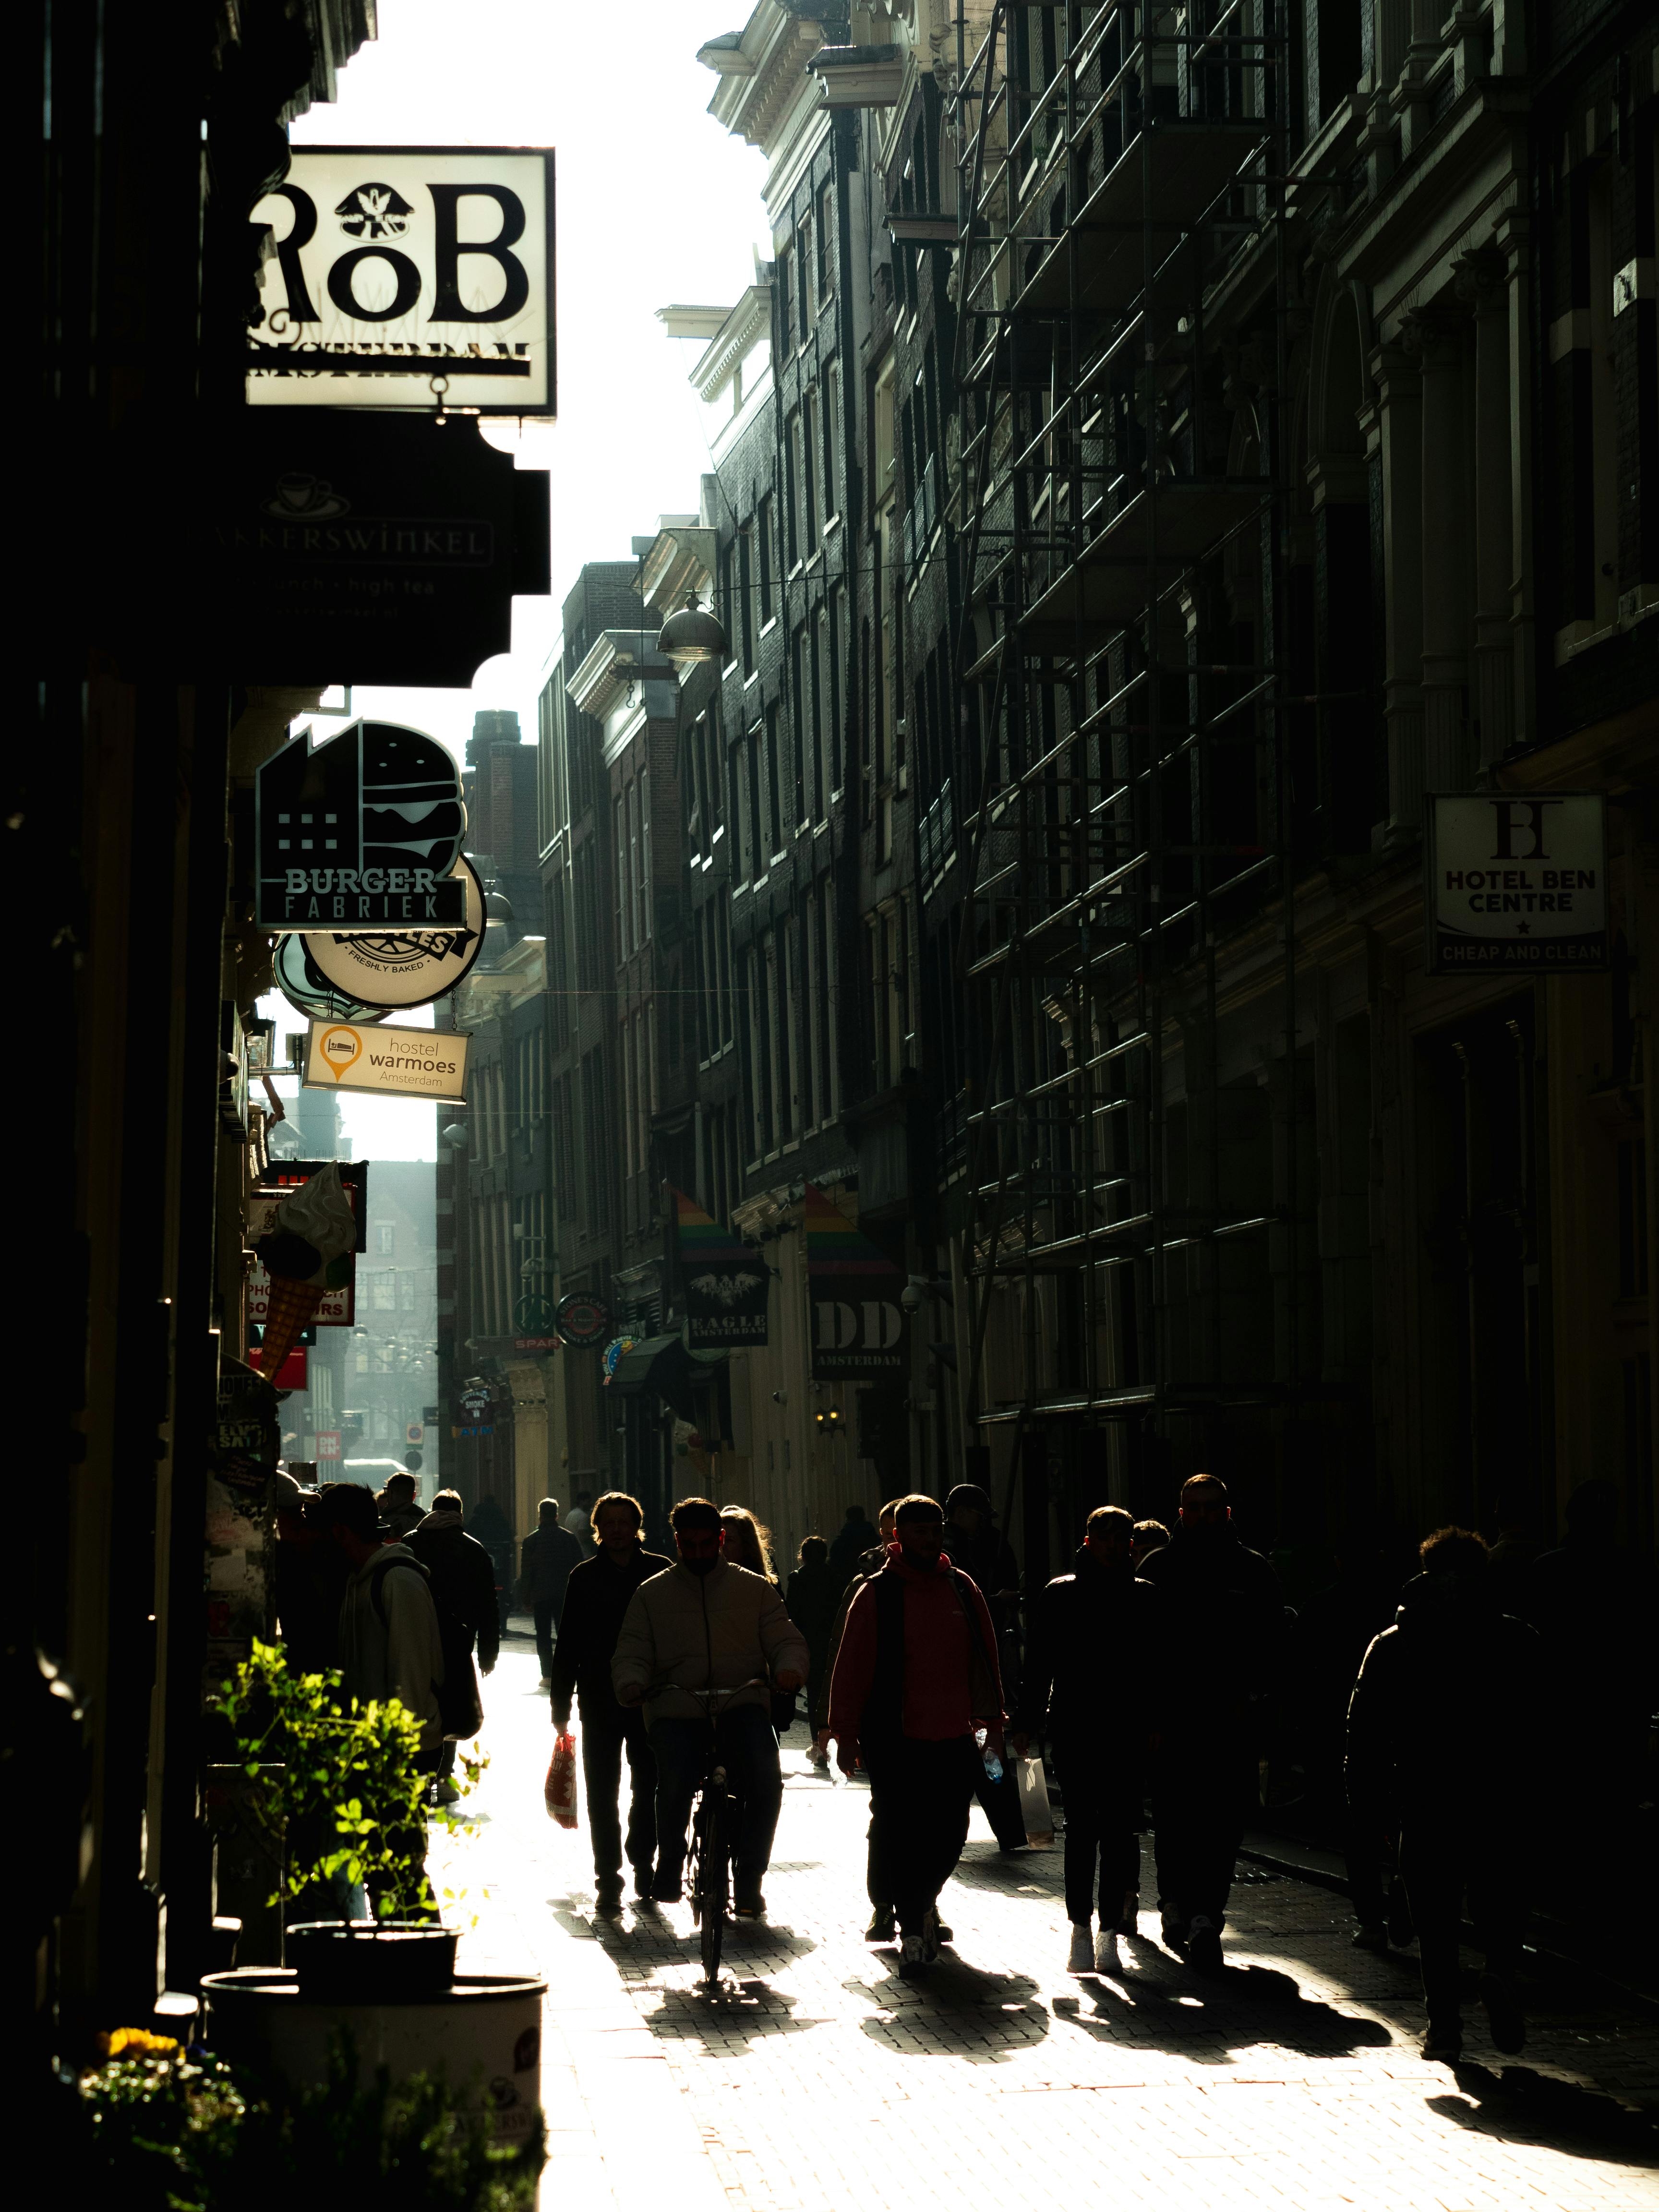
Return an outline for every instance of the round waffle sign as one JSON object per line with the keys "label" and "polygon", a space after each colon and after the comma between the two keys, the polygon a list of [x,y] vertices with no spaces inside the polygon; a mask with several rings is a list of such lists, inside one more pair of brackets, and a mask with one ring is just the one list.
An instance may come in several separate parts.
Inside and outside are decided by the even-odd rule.
{"label": "round waffle sign", "polygon": [[412,934],[343,935],[309,931],[302,938],[307,959],[328,985],[354,1001],[389,1010],[423,1006],[453,990],[470,972],[482,949],[486,922],[482,883],[464,855],[453,872],[465,880],[465,921],[460,929]]}

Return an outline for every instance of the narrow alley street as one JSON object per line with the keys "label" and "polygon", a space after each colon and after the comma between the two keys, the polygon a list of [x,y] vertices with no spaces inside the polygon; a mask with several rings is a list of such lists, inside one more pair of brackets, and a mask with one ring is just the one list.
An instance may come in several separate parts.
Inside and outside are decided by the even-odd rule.
{"label": "narrow alley street", "polygon": [[956,1942],[924,1985],[900,1982],[895,1953],[863,1944],[865,1791],[811,1773],[799,1727],[784,1752],[787,1787],[763,1930],[732,1932],[719,1993],[703,1992],[688,1909],[679,1905],[595,1921],[586,1817],[574,1835],[554,1827],[540,1800],[551,1734],[534,1660],[518,1641],[507,1644],[487,1692],[489,1771],[468,1806],[467,1832],[434,1856],[439,1884],[458,1891],[465,1968],[535,1970],[549,1981],[544,2081],[550,2149],[541,2203],[561,2212],[842,2212],[842,2208],[1039,2207],[1082,2202],[1200,2208],[1239,2204],[1403,2212],[1573,2212],[1658,2203],[1659,2019],[1535,1958],[1528,1991],[1534,2032],[1521,2061],[1492,2054],[1478,2005],[1466,2008],[1468,2063],[1455,2071],[1417,2057],[1421,2017],[1414,1954],[1378,1959],[1351,1948],[1345,1901],[1297,1881],[1248,1868],[1235,1893],[1227,1972],[1218,1984],[1200,1980],[1158,1946],[1150,1909],[1118,1978],[1068,1976],[1059,1849],[1002,1857],[979,1815],[945,1907]]}

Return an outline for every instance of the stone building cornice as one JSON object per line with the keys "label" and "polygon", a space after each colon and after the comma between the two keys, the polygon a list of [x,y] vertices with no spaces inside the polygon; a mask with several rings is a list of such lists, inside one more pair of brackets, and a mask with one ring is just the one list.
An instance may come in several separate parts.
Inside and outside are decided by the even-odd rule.
{"label": "stone building cornice", "polygon": [[706,42],[696,58],[718,74],[720,82],[708,110],[725,128],[769,153],[778,130],[799,100],[805,82],[806,61],[823,43],[823,24],[817,18],[799,13],[777,0],[760,0],[741,33],[730,33]]}

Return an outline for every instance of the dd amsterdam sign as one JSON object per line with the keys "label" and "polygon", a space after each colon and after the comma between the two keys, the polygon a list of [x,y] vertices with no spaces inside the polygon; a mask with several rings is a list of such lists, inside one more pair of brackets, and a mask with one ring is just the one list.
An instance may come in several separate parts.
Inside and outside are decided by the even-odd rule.
{"label": "dd amsterdam sign", "polygon": [[1603,793],[1435,794],[1426,799],[1425,874],[1428,972],[1442,975],[1516,969],[1532,972],[1595,972],[1607,965],[1605,811]]}
{"label": "dd amsterdam sign", "polygon": [[313,750],[307,736],[294,741],[259,768],[256,782],[257,925],[263,929],[429,932],[459,927],[465,921],[466,878],[455,872],[465,824],[458,770],[447,750],[423,732],[387,723],[362,720]]}
{"label": "dd amsterdam sign", "polygon": [[514,416],[551,415],[555,410],[553,155],[549,149],[310,147],[293,149],[288,177],[253,210],[271,245],[261,273],[261,309],[248,354],[247,399],[258,406],[433,409],[435,404]]}

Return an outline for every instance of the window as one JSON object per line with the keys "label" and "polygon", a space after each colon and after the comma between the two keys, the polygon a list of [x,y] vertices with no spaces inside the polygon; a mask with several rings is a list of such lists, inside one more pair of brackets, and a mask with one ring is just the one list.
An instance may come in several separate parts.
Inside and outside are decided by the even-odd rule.
{"label": "window", "polygon": [[413,1270],[402,1270],[397,1273],[398,1307],[400,1311],[414,1311],[416,1302],[416,1276]]}
{"label": "window", "polygon": [[782,921],[776,933],[776,1000],[779,1023],[778,1063],[780,1080],[779,1129],[781,1142],[792,1143],[800,1130],[801,1082],[799,1062],[799,933],[793,916]]}
{"label": "window", "polygon": [[628,935],[630,914],[630,901],[628,886],[629,847],[625,792],[619,792],[613,801],[616,882],[615,888],[617,939],[619,961],[627,957],[632,949]]}
{"label": "window", "polygon": [[818,546],[820,518],[824,510],[819,496],[823,456],[821,442],[820,404],[818,389],[813,386],[805,396],[803,531],[805,538],[805,557],[809,559]]}
{"label": "window", "polygon": [[844,503],[841,470],[842,393],[839,362],[832,361],[826,370],[824,380],[824,487],[823,507],[826,520],[842,512]]}
{"label": "window", "polygon": [[832,659],[830,609],[827,603],[821,606],[812,629],[811,672],[812,708],[811,711],[815,819],[821,822],[827,819],[831,778],[829,746],[825,743],[825,725],[830,719],[829,693],[831,679]]}
{"label": "window", "polygon": [[774,599],[774,581],[776,570],[776,548],[772,497],[769,495],[759,501],[757,512],[758,609],[762,626],[771,620],[775,611]]}
{"label": "window", "polygon": [[395,1311],[397,1308],[397,1277],[394,1271],[384,1270],[374,1273],[371,1279],[372,1293],[370,1308],[375,1311]]}
{"label": "window", "polygon": [[792,716],[795,739],[793,765],[793,809],[792,819],[797,825],[805,826],[809,818],[807,809],[807,770],[811,709],[811,675],[807,658],[807,631],[805,626],[793,633],[791,658]]}
{"label": "window", "polygon": [[739,767],[738,870],[740,882],[746,884],[755,880],[764,870],[761,857],[763,838],[759,805],[758,757],[763,741],[759,725],[751,729],[742,744]]}
{"label": "window", "polygon": [[825,184],[817,195],[815,230],[817,289],[820,304],[826,302],[833,294],[835,276],[835,198],[833,184]]}
{"label": "window", "polygon": [[799,223],[797,233],[798,287],[799,296],[799,343],[804,346],[809,339],[817,313],[816,258],[813,252],[811,221],[810,216]]}
{"label": "window", "polygon": [[389,1222],[381,1222],[376,1225],[376,1250],[380,1255],[391,1255],[395,1250],[395,1224]]}
{"label": "window", "polygon": [[786,244],[777,251],[775,266],[775,281],[781,352],[787,352],[793,343],[793,292],[794,275],[793,261],[789,246]]}
{"label": "window", "polygon": [[764,854],[769,857],[780,854],[782,848],[782,822],[780,781],[781,769],[780,757],[781,732],[778,710],[775,702],[767,708],[765,719],[765,787]]}
{"label": "window", "polygon": [[729,543],[720,551],[718,558],[719,617],[728,643],[728,652],[738,632],[734,598],[734,546]]}
{"label": "window", "polygon": [[644,945],[652,934],[651,909],[652,863],[648,768],[642,768],[635,786],[635,810],[638,836],[638,854],[635,878],[636,919],[636,943]]}
{"label": "window", "polygon": [[754,673],[755,593],[755,527],[752,520],[743,525],[739,532],[738,570],[738,625],[742,664],[745,676]]}
{"label": "window", "polygon": [[811,549],[808,531],[802,422],[798,411],[789,416],[787,431],[788,556],[792,569],[800,564]]}
{"label": "window", "polygon": [[827,704],[830,782],[832,792],[842,789],[847,778],[844,755],[844,708],[842,695],[842,655],[848,648],[848,595],[845,586],[838,586],[830,599],[828,612],[828,683]]}

